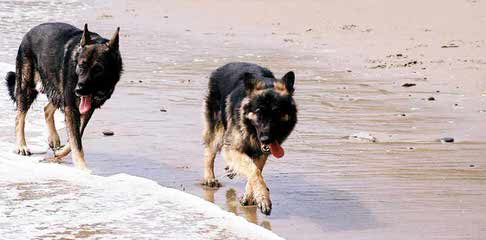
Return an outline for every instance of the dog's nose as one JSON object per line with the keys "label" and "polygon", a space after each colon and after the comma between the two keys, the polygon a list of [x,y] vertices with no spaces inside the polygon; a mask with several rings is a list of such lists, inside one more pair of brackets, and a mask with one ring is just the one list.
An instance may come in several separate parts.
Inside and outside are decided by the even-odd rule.
{"label": "dog's nose", "polygon": [[86,84],[83,82],[78,82],[78,83],[75,89],[75,93],[78,95],[83,95],[86,89],[85,88]]}

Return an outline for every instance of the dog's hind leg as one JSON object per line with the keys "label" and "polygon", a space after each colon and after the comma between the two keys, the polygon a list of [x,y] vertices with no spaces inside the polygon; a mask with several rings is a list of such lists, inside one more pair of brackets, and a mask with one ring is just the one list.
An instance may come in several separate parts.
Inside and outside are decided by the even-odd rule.
{"label": "dog's hind leg", "polygon": [[31,153],[27,146],[25,138],[25,120],[27,112],[17,110],[16,121],[16,128],[15,126],[16,134],[16,142],[17,146],[16,153],[20,155],[31,155]]}
{"label": "dog's hind leg", "polygon": [[205,123],[208,125],[205,129],[203,134],[204,142],[204,178],[202,184],[209,187],[221,187],[221,183],[218,181],[214,175],[214,161],[216,154],[219,150],[223,141],[224,127],[220,123],[212,126],[207,122]]}
{"label": "dog's hind leg", "polygon": [[55,124],[54,115],[56,110],[57,110],[55,106],[50,102],[44,107],[44,114],[47,127],[49,132],[48,143],[49,143],[49,147],[55,151],[55,150],[60,148],[61,147],[60,138],[56,129]]}
{"label": "dog's hind leg", "polygon": [[16,153],[22,155],[31,155],[31,153],[27,146],[25,138],[25,121],[27,113],[31,105],[35,99],[37,95],[37,91],[35,90],[34,77],[34,65],[31,59],[25,56],[21,52],[21,55],[17,57],[16,72],[15,101],[17,110],[15,127],[16,135],[16,144],[17,146]]}
{"label": "dog's hind leg", "polygon": [[204,135],[204,140],[205,144],[204,149],[204,178],[202,184],[209,187],[220,187],[221,183],[217,180],[214,174],[214,161],[217,153],[221,144],[223,136],[223,126],[214,127],[214,131],[210,131],[207,127],[203,135]]}
{"label": "dog's hind leg", "polygon": [[247,176],[248,180],[245,194],[241,200],[242,205],[248,205],[256,203],[261,212],[267,215],[271,214],[272,204],[270,198],[269,190],[267,187],[262,175],[262,171],[266,161],[267,157],[266,155],[262,155],[261,157],[253,159],[244,153],[228,147],[223,147],[222,152],[223,157],[230,168],[239,173]]}

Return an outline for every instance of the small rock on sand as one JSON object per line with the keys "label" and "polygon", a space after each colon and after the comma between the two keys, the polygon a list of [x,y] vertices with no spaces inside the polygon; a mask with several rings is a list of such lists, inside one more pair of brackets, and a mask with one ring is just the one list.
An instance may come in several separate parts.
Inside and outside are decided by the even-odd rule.
{"label": "small rock on sand", "polygon": [[104,136],[113,136],[114,134],[114,132],[110,130],[105,130],[102,132]]}
{"label": "small rock on sand", "polygon": [[454,138],[450,137],[445,137],[438,139],[441,141],[439,142],[446,143],[450,143],[454,142]]}
{"label": "small rock on sand", "polygon": [[441,48],[455,48],[459,47],[459,46],[453,43],[449,43],[449,44],[441,46]]}
{"label": "small rock on sand", "polygon": [[167,110],[162,108],[161,110],[160,108],[160,112],[167,112]]}
{"label": "small rock on sand", "polygon": [[430,101],[434,101],[437,100],[433,97],[430,97],[426,100]]}
{"label": "small rock on sand", "polygon": [[372,142],[376,142],[376,138],[371,135],[370,133],[365,132],[361,132],[349,136],[350,141],[351,140],[366,141]]}
{"label": "small rock on sand", "polygon": [[414,83],[405,83],[401,86],[404,87],[409,87],[416,86],[416,84]]}

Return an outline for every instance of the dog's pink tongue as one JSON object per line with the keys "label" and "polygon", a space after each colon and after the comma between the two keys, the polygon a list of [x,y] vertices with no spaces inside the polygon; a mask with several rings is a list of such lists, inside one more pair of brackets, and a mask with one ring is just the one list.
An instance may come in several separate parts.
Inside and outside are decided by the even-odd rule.
{"label": "dog's pink tongue", "polygon": [[277,157],[275,158],[280,158],[284,156],[284,149],[276,142],[269,144],[270,150],[273,156]]}
{"label": "dog's pink tongue", "polygon": [[91,96],[82,96],[79,98],[81,98],[79,106],[79,110],[81,114],[84,114],[88,112],[91,108]]}

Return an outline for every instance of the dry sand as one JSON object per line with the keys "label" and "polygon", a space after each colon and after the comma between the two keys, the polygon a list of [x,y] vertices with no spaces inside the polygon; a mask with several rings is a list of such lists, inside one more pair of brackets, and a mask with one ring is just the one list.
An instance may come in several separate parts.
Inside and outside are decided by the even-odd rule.
{"label": "dry sand", "polygon": [[[340,1],[206,1],[112,1],[94,4],[74,22],[78,25],[88,21],[92,30],[109,37],[117,25],[122,28],[121,49],[125,63],[126,71],[113,99],[95,115],[85,137],[86,158],[96,173],[107,175],[117,172],[124,172],[153,179],[164,185],[194,193],[271,230],[288,239],[482,239],[486,236],[486,124],[486,73],[485,44],[486,4],[479,0],[388,1],[384,0]],[[279,76],[291,69],[297,73],[296,96],[300,111],[298,127],[285,145],[287,156],[281,160],[271,160],[264,172],[271,191],[274,209],[270,217],[262,216],[252,207],[240,207],[236,199],[243,194],[244,179],[229,180],[221,177],[224,187],[218,190],[204,189],[197,184],[202,177],[201,104],[210,71],[229,61],[251,61],[267,66]],[[376,137],[377,142],[354,140],[347,137],[360,131]],[[455,143],[443,144],[436,140],[442,137],[454,137]],[[101,129],[112,129],[115,137],[101,137]],[[223,175],[223,162],[217,158],[216,175]],[[402,87],[407,82],[417,86]]]}

